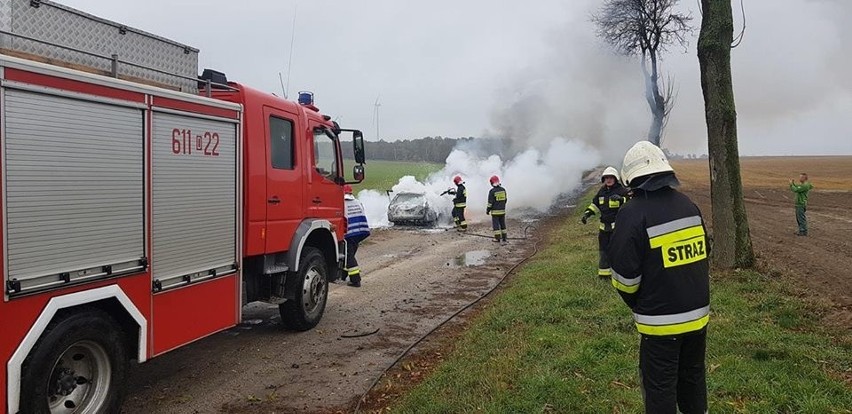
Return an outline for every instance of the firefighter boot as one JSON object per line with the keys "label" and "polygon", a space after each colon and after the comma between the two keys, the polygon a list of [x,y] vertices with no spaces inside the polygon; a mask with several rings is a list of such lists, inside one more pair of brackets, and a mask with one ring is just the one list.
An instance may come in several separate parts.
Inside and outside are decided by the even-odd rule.
{"label": "firefighter boot", "polygon": [[349,276],[350,280],[349,284],[347,285],[354,287],[361,287],[361,278],[360,273]]}

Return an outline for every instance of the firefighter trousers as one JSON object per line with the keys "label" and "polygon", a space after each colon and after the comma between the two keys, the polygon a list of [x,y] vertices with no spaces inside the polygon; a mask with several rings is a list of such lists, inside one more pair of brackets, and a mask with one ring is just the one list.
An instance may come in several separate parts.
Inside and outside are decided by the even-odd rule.
{"label": "firefighter trousers", "polygon": [[492,214],[492,225],[494,233],[495,240],[500,241],[507,241],[506,219],[505,214],[495,215]]}
{"label": "firefighter trousers", "polygon": [[599,249],[599,257],[598,276],[603,277],[609,277],[612,275],[612,271],[607,251],[609,247],[612,231],[608,231],[600,230],[598,235]]}
{"label": "firefighter trousers", "polygon": [[460,228],[463,230],[466,230],[468,226],[464,215],[465,209],[464,207],[453,207],[452,211],[452,215],[454,222],[455,227]]}
{"label": "firefighter trousers", "polygon": [[360,268],[356,259],[356,255],[361,239],[359,238],[347,238],[345,240],[347,248],[344,272],[345,272],[342,278],[344,280],[349,276],[351,283],[359,284],[361,280]]}
{"label": "firefighter trousers", "polygon": [[660,414],[704,414],[707,410],[707,394],[705,366],[706,329],[678,336],[660,337],[641,335],[639,364],[640,374],[640,382],[644,401],[645,413]]}

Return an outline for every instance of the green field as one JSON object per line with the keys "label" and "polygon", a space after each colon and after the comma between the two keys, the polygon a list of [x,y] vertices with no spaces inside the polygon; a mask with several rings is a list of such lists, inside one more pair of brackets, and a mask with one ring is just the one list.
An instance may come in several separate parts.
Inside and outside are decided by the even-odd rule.
{"label": "green field", "polygon": [[[608,281],[597,279],[596,226],[577,225],[580,209],[554,232],[548,246],[520,270],[507,289],[494,299],[462,335],[446,361],[401,400],[391,411],[406,413],[491,412],[498,413],[632,413],[643,412],[637,378],[638,338],[630,313]],[[827,308],[800,300],[780,278],[768,278],[752,271],[712,274],[712,314],[709,329],[707,358],[710,413],[852,413],[852,391],[848,382],[852,367],[852,332],[831,331],[816,324]],[[389,386],[387,378],[377,388]]]}
{"label": "green field", "polygon": [[[368,160],[365,166],[366,172],[365,180],[360,184],[352,186],[356,192],[364,189],[387,190],[391,189],[398,181],[402,177],[408,175],[414,175],[419,181],[425,178],[431,173],[440,170],[443,166],[439,164],[435,164],[422,162],[406,162],[379,160]],[[351,166],[346,170],[347,180],[351,180]]]}

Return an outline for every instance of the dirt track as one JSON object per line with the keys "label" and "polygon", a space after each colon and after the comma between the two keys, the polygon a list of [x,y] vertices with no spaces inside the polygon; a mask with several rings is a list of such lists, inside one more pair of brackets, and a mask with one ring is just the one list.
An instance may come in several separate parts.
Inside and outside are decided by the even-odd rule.
{"label": "dirt track", "polygon": [[[387,365],[411,343],[451,314],[493,286],[507,269],[526,255],[530,245],[527,241],[515,241],[503,247],[487,239],[444,231],[381,230],[376,232],[358,252],[364,274],[363,287],[358,289],[339,284],[331,286],[325,317],[316,329],[301,334],[282,330],[276,306],[252,304],[245,310],[243,324],[138,366],[129,379],[123,413],[301,412],[332,412],[350,407]],[[490,256],[483,265],[471,266],[461,258],[465,253],[487,251]],[[483,224],[474,224],[470,232],[487,234],[491,231]],[[522,224],[510,222],[510,237],[519,236]],[[378,333],[360,338],[342,338],[341,335],[368,333],[378,328]]]}

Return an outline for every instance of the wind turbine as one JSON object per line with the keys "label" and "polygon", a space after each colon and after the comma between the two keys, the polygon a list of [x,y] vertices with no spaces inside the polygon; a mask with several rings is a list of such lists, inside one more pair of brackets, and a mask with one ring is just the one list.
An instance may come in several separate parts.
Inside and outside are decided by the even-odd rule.
{"label": "wind turbine", "polygon": [[379,97],[378,95],[374,104],[374,112],[373,114],[375,122],[376,130],[376,141],[379,141],[380,137],[379,130],[380,123],[379,122],[379,109],[381,105],[379,101],[380,99],[380,94]]}

